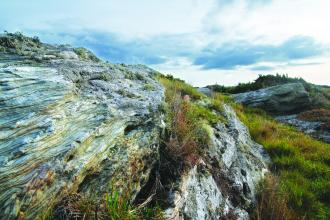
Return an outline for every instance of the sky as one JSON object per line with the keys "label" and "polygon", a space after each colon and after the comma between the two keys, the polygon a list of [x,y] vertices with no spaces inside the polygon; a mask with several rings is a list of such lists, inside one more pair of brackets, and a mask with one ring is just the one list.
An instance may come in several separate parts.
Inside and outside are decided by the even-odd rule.
{"label": "sky", "polygon": [[86,47],[105,60],[116,63],[145,64],[165,74],[171,74],[184,80],[196,86],[203,86],[211,84],[234,85],[238,83],[251,81],[257,78],[259,74],[287,74],[293,77],[302,77],[309,82],[326,85],[330,85],[330,0],[165,0],[28,0],[0,0],[0,32],[5,31],[13,32],[20,31],[30,36],[38,36],[43,42],[58,44],[71,44],[78,47]]}

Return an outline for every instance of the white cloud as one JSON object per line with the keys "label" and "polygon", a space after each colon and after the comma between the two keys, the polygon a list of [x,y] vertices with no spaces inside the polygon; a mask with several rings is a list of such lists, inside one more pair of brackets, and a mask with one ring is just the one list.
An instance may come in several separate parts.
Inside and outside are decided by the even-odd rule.
{"label": "white cloud", "polygon": [[[117,48],[118,52],[123,51],[123,60],[130,60],[130,55],[136,60],[146,60],[152,56],[164,58],[166,62],[152,67],[180,76],[196,85],[203,85],[217,82],[221,84],[231,84],[251,80],[261,73],[287,73],[294,76],[301,76],[315,83],[330,84],[330,75],[328,71],[330,66],[329,55],[325,53],[321,57],[298,60],[302,65],[292,65],[292,61],[277,63],[268,60],[245,67],[238,67],[233,70],[203,70],[193,64],[194,58],[205,49],[212,49],[217,48],[222,44],[228,44],[239,40],[248,42],[252,45],[278,45],[295,36],[309,36],[322,45],[330,45],[330,12],[330,0],[324,0],[190,0],[138,0],[52,0],[48,1],[40,0],[12,0],[0,2],[0,29],[11,31],[22,31],[35,35],[40,35],[43,40],[54,43],[72,43],[76,45],[87,46],[100,38],[95,38],[91,32],[104,33],[106,40],[116,39],[117,47],[113,47],[112,42],[101,42],[107,48]],[[147,53],[154,53],[146,58],[135,59]],[[130,50],[131,45],[136,46]]]}

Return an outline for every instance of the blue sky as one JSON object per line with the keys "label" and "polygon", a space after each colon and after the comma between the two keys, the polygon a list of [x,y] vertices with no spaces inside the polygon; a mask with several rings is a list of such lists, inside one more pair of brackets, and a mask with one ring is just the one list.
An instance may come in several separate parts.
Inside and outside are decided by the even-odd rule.
{"label": "blue sky", "polygon": [[61,44],[65,43],[87,47],[104,59],[118,63],[143,63],[165,73],[170,73],[198,86],[217,83],[231,85],[252,80],[259,74],[287,73],[291,76],[300,76],[314,83],[330,85],[330,26],[328,22],[330,18],[330,1],[326,0],[182,0],[138,0],[28,0],[0,0],[0,31],[6,30],[11,32],[20,31],[32,36],[37,35],[45,42]]}

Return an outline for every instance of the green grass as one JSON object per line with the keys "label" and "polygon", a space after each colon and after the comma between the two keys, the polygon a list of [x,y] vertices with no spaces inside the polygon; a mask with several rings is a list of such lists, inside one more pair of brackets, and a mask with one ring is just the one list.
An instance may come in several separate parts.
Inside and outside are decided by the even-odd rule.
{"label": "green grass", "polygon": [[124,187],[119,191],[118,189],[112,188],[109,191],[105,196],[105,197],[99,200],[93,200],[89,198],[82,196],[78,194],[70,194],[66,196],[60,201],[54,207],[49,209],[44,215],[39,217],[39,219],[47,220],[64,219],[81,219],[90,220],[95,219],[95,215],[99,220],[164,220],[162,209],[157,204],[140,207],[132,204],[131,199],[131,190]]}
{"label": "green grass", "polygon": [[100,59],[96,57],[93,53],[85,48],[81,47],[77,48],[74,48],[73,51],[77,54],[80,59],[84,60],[88,60],[96,62],[100,62]]}
{"label": "green grass", "polygon": [[175,94],[179,94],[179,92],[182,96],[186,95],[189,95],[191,99],[195,100],[199,100],[206,96],[199,92],[198,93],[197,89],[181,80],[176,79],[169,75],[167,76],[162,76],[164,75],[160,76],[159,75],[158,79],[163,85],[166,89],[166,97],[169,102],[170,97],[171,98],[174,97]]}
{"label": "green grass", "polygon": [[263,145],[268,152],[272,160],[272,164],[271,168],[272,172],[278,176],[279,180],[279,190],[283,191],[288,197],[287,205],[293,210],[299,218],[316,219],[330,219],[330,145],[316,140],[289,126],[277,122],[264,112],[260,110],[245,108],[240,105],[236,104],[234,106],[239,117],[249,129],[254,140]]}
{"label": "green grass", "polygon": [[165,122],[168,126],[169,136],[167,142],[167,151],[172,152],[173,157],[179,155],[178,160],[188,160],[192,158],[197,158],[203,155],[203,151],[209,143],[210,126],[214,125],[220,122],[224,122],[224,118],[220,114],[223,110],[223,106],[224,96],[219,95],[211,98],[204,95],[195,88],[181,80],[176,79],[169,75],[165,76],[161,74],[158,79],[166,89],[165,93],[166,113],[167,117]]}
{"label": "green grass", "polygon": [[119,191],[115,190],[111,190],[111,192],[106,195],[105,204],[106,202],[106,212],[111,220],[124,219],[128,219],[126,220],[133,219],[138,219],[138,217],[137,210],[132,206],[130,201],[129,192],[127,191],[120,193]]}
{"label": "green grass", "polygon": [[154,91],[155,89],[155,88],[152,84],[148,83],[146,83],[143,87],[144,90],[149,91]]}

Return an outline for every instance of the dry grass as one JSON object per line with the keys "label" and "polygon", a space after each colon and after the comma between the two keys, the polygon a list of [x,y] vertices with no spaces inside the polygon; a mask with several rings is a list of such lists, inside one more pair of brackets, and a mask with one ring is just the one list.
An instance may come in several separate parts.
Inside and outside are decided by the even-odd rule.
{"label": "dry grass", "polygon": [[166,90],[167,116],[168,133],[168,137],[165,138],[166,152],[176,161],[182,161],[189,165],[194,165],[202,153],[203,149],[209,144],[209,135],[205,125],[219,122],[222,119],[219,117],[209,109],[196,104],[192,101],[205,97],[194,88],[183,82],[174,79],[160,78],[161,83],[165,86]]}
{"label": "dry grass", "polygon": [[294,211],[288,207],[288,195],[284,192],[282,192],[279,185],[279,181],[272,175],[268,175],[260,184],[259,189],[258,200],[258,204],[253,214],[252,213],[252,218],[256,220],[291,220],[300,219],[296,215]]}
{"label": "dry grass", "polygon": [[299,114],[298,117],[299,119],[303,120],[312,121],[329,122],[330,122],[330,110],[328,109],[312,109],[314,110],[307,111]]}

